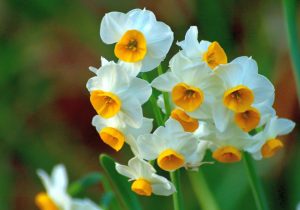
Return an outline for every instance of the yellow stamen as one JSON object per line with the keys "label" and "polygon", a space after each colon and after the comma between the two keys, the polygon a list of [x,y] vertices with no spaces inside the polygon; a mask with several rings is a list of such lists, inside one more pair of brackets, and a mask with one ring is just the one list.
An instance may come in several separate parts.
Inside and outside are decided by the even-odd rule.
{"label": "yellow stamen", "polygon": [[223,49],[219,44],[219,43],[215,41],[216,42],[212,42],[208,48],[208,49],[205,54],[204,52],[203,59],[206,63],[207,61],[208,66],[212,69],[213,69],[217,66],[221,64],[226,64],[227,62],[227,58],[226,54]]}
{"label": "yellow stamen", "polygon": [[213,152],[213,158],[219,161],[219,162],[226,163],[231,163],[240,161],[242,156],[241,152],[236,148],[232,146],[227,146],[219,148]]}
{"label": "yellow stamen", "polygon": [[150,182],[144,179],[141,178],[136,180],[132,183],[131,187],[132,191],[133,191],[138,194],[144,196],[151,196],[152,192],[152,187]]}
{"label": "yellow stamen", "polygon": [[200,107],[204,100],[204,96],[203,92],[199,88],[187,85],[188,84],[182,83],[178,83],[172,90],[172,99],[175,104],[183,109],[183,110],[192,112],[193,111]]}
{"label": "yellow stamen", "polygon": [[108,144],[111,147],[115,150],[118,151],[123,147],[125,141],[125,137],[122,132],[121,132],[114,128],[110,127],[104,127],[99,133],[100,136],[104,143]]}
{"label": "yellow stamen", "polygon": [[171,113],[171,117],[179,122],[182,126],[186,132],[193,132],[199,127],[199,123],[198,120],[193,118],[188,115],[183,111],[179,109],[174,109]]}
{"label": "yellow stamen", "polygon": [[98,114],[104,118],[108,118],[112,117],[118,113],[120,111],[121,107],[121,101],[118,96],[113,93],[101,91],[96,90],[98,91],[94,91],[91,93],[90,100],[94,108],[97,112]]}
{"label": "yellow stamen", "polygon": [[162,169],[168,171],[172,171],[177,169],[183,166],[185,162],[185,160],[184,156],[171,149],[167,149],[160,154],[157,159],[158,166]]}
{"label": "yellow stamen", "polygon": [[114,52],[116,56],[117,57],[121,60],[127,62],[137,62],[142,60],[145,56],[147,52],[147,45],[145,36],[139,31],[137,30],[128,30],[122,37],[119,41],[115,46]]}
{"label": "yellow stamen", "polygon": [[237,113],[235,113],[235,118],[234,118],[236,123],[243,131],[248,132],[257,127],[260,121],[260,114],[258,110],[252,107],[250,107],[250,108],[243,112]]}
{"label": "yellow stamen", "polygon": [[39,209],[42,210],[59,210],[59,209],[52,200],[47,194],[42,192],[42,193],[37,194],[35,198],[35,202]]}
{"label": "yellow stamen", "polygon": [[271,139],[267,141],[263,146],[261,150],[262,155],[264,158],[268,158],[271,157],[280,150],[284,146],[282,142],[278,139]]}
{"label": "yellow stamen", "polygon": [[224,105],[229,109],[235,112],[244,112],[248,109],[249,109],[252,104],[254,100],[254,94],[252,90],[247,87],[243,85],[238,85],[238,86],[231,88],[224,93],[223,100]]}

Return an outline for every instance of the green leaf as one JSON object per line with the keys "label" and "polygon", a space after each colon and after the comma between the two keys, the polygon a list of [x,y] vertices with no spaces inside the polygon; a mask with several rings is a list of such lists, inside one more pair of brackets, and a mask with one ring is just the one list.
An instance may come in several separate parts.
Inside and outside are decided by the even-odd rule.
{"label": "green leaf", "polygon": [[127,179],[119,174],[116,170],[115,167],[115,161],[110,157],[108,155],[102,154],[99,158],[100,163],[104,170],[110,183],[111,187],[116,195],[117,199],[122,207],[124,207],[121,209],[134,210],[140,210],[142,209],[140,205],[137,197],[130,189],[130,185]]}
{"label": "green leaf", "polygon": [[70,184],[70,185],[68,189],[68,193],[72,196],[76,196],[78,195],[84,191],[88,188],[99,183],[103,180],[103,177],[100,173],[96,172],[92,172],[94,173],[90,173],[77,181]]}

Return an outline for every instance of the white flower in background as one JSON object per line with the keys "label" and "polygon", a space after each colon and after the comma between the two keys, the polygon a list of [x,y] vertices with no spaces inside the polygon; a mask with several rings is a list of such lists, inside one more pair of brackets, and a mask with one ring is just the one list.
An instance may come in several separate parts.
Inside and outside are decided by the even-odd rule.
{"label": "white flower in background", "polygon": [[212,144],[212,143],[208,141],[204,141],[200,140],[197,145],[197,148],[195,152],[189,156],[187,160],[186,161],[185,167],[188,169],[195,170],[197,171],[199,167],[200,166],[206,162],[203,162],[204,156],[206,152],[206,150],[210,148]]}
{"label": "white flower in background", "polygon": [[157,67],[164,58],[169,50],[173,41],[173,33],[168,25],[162,22],[156,20],[155,16],[151,11],[144,9],[134,9],[125,14],[120,12],[111,12],[106,14],[101,21],[100,32],[100,36],[104,43],[109,44],[116,43],[114,51],[116,56],[122,61],[133,64],[142,64],[141,71],[149,71]]}
{"label": "white flower in background", "polygon": [[215,77],[213,73],[204,63],[196,64],[192,63],[190,59],[182,55],[178,54],[173,57],[170,63],[170,71],[163,74],[158,77],[152,81],[151,85],[157,89],[161,91],[168,92],[171,94],[172,101],[176,106],[181,108],[184,111],[191,117],[199,119],[206,119],[211,118],[211,104],[214,98],[214,94],[221,88],[222,82],[219,78]]}
{"label": "white flower in background", "polygon": [[277,116],[273,116],[267,123],[264,129],[260,132],[253,136],[253,144],[250,145],[246,150],[253,155],[253,158],[258,159],[267,158],[271,157],[279,150],[284,146],[281,140],[276,137],[278,136],[285,135],[289,133],[294,129],[295,125],[296,124],[292,121],[284,118],[278,118]]}
{"label": "white flower in background", "polygon": [[249,134],[244,132],[240,129],[234,124],[229,124],[227,128],[224,132],[220,132],[215,126],[211,124],[210,131],[211,129],[210,135],[209,135],[202,139],[204,139],[211,142],[212,143],[211,147],[210,147],[213,153],[213,158],[220,162],[227,163],[237,162],[241,160],[242,158],[242,152],[246,147],[252,143],[252,139],[250,135]]}
{"label": "white flower in background", "polygon": [[167,171],[173,171],[179,168],[184,166],[190,158],[190,157],[197,149],[198,141],[196,137],[191,133],[185,132],[182,127],[177,121],[170,118],[165,122],[165,127],[161,126],[155,130],[153,134],[147,134],[139,136],[137,143],[138,148],[140,156],[144,159],[148,160],[152,160],[157,159],[157,163],[160,168]]}
{"label": "white flower in background", "polygon": [[103,142],[107,144],[115,150],[118,151],[123,147],[125,141],[126,142],[132,147],[134,153],[136,153],[136,142],[135,144],[136,139],[139,135],[146,134],[150,133],[153,127],[152,123],[153,119],[143,118],[142,126],[138,128],[134,128],[126,124],[126,120],[125,122],[124,119],[118,117],[114,117],[107,119],[105,119],[98,115],[94,116],[92,121],[92,125],[95,126]]}
{"label": "white flower in background", "polygon": [[67,190],[68,180],[66,170],[63,165],[58,165],[54,167],[54,168],[50,177],[48,175],[44,170],[38,170],[38,175],[41,179],[46,189],[46,192],[42,192],[37,195],[35,199],[36,204],[40,210],[101,210],[98,206],[88,199],[73,199],[67,194]]}
{"label": "white flower in background", "polygon": [[176,44],[182,48],[182,51],[178,52],[181,53],[191,59],[194,63],[198,63],[205,62],[212,70],[216,67],[221,64],[226,64],[227,62],[227,58],[226,54],[223,49],[219,44],[218,42],[212,42],[201,40],[203,41],[198,42],[198,30],[196,26],[191,26],[186,33],[184,41],[178,42]]}
{"label": "white flower in background", "polygon": [[[240,116],[240,120],[236,120],[237,124],[241,123],[239,127],[243,127],[244,120],[247,120],[249,124],[255,128],[255,125],[259,123],[259,119],[261,118],[261,114],[255,106],[270,100],[274,97],[274,88],[271,82],[265,77],[258,74],[258,68],[256,62],[252,58],[244,57],[239,57],[228,64],[218,66],[214,71],[216,76],[223,80],[223,87],[215,95],[220,100],[216,100],[213,106],[213,118],[217,128],[221,131],[224,131],[232,118],[232,113],[245,113]],[[221,95],[217,95],[220,93],[221,91]],[[249,130],[250,128],[244,129]]]}
{"label": "white flower in background", "polygon": [[296,210],[300,210],[300,203],[299,203],[296,208]]}
{"label": "white flower in background", "polygon": [[162,176],[157,175],[155,170],[152,165],[145,161],[137,157],[133,157],[135,158],[130,159],[127,166],[116,163],[116,170],[121,174],[129,178],[129,181],[133,181],[131,188],[134,192],[140,195],[146,196],[150,196],[152,193],[158,195],[168,196],[177,191],[172,183]]}
{"label": "white flower in background", "polygon": [[131,126],[137,128],[141,126],[143,118],[142,108],[141,105],[145,103],[149,98],[152,92],[151,86],[144,80],[134,77],[129,76],[126,71],[126,67],[121,64],[117,64],[113,62],[109,62],[103,66],[96,72],[96,76],[91,78],[87,83],[87,88],[90,92],[91,96],[90,97],[91,102],[98,115],[106,119],[116,116],[122,118]]}

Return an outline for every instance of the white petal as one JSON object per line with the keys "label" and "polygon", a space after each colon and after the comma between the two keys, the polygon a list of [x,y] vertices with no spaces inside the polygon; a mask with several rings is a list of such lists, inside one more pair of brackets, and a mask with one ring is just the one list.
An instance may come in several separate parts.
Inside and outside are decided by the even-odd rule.
{"label": "white petal", "polygon": [[140,104],[144,104],[150,97],[152,93],[152,89],[150,84],[146,81],[142,79],[138,78],[133,78],[131,82],[128,90],[128,94],[134,94],[135,97],[139,100]]}
{"label": "white petal", "polygon": [[225,131],[225,130],[227,127],[229,122],[232,117],[233,113],[228,109],[225,107],[221,101],[214,103],[214,109],[213,107],[212,113],[213,119],[217,129],[221,132]]}
{"label": "white petal", "polygon": [[153,184],[152,182],[152,187],[153,193],[157,195],[168,196],[176,192],[175,186],[169,181],[165,178],[161,176],[159,176],[155,174],[152,175],[155,180]]}
{"label": "white petal", "polygon": [[254,77],[248,77],[248,79],[246,85],[250,87],[253,91],[255,96],[255,100],[254,103],[260,103],[270,99],[270,98],[274,97],[274,87],[270,81],[265,77],[261,75],[257,75]]}
{"label": "white petal", "polygon": [[138,157],[133,157],[135,158],[130,159],[128,163],[128,165],[132,170],[133,168],[134,173],[136,177],[136,178],[147,177],[147,176],[156,172],[152,165],[149,163]]}
{"label": "white petal", "polygon": [[152,86],[153,87],[161,91],[166,92],[171,92],[174,86],[180,81],[173,72],[167,72],[163,74],[154,79],[151,84]]}
{"label": "white petal", "polygon": [[225,64],[217,66],[214,71],[217,76],[224,81],[224,83],[228,89],[229,88],[234,87],[238,85],[242,84],[242,79],[244,78],[240,75],[243,75],[243,69],[241,65],[237,63],[227,63],[229,64]]}
{"label": "white petal", "polygon": [[53,186],[53,185],[52,181],[48,175],[44,170],[39,169],[38,168],[37,173],[43,184],[46,189],[47,192],[51,191],[50,190]]}
{"label": "white petal", "polygon": [[128,127],[127,129],[128,133],[129,133],[135,138],[139,138],[137,137],[144,134],[148,134],[152,131],[153,127],[153,119],[145,118],[143,118],[143,121],[141,127],[137,129],[135,128]]}
{"label": "white petal", "polygon": [[[153,24],[155,24],[156,20],[155,16],[153,12],[145,9],[133,9],[127,13],[127,15],[131,21],[130,28],[131,29],[136,29],[142,32],[145,36],[150,33],[152,28]],[[148,38],[147,36],[146,38]]]}
{"label": "white petal", "polygon": [[163,61],[165,57],[157,58],[153,57],[149,54],[146,54],[145,58],[141,61],[142,65],[141,72],[147,72],[152,70],[158,67],[162,61]]}
{"label": "white petal", "polygon": [[187,56],[192,55],[199,54],[199,60],[200,58],[199,48],[198,35],[198,30],[196,26],[191,26],[188,30],[185,35],[185,39],[183,41],[175,43],[179,46],[185,51]]}
{"label": "white petal", "polygon": [[159,144],[162,140],[160,137],[154,134],[144,134],[146,135],[139,136],[137,142],[137,143],[141,157],[144,159],[148,160],[152,160],[156,159],[158,155],[161,151],[161,145]]}
{"label": "white petal", "polygon": [[119,173],[124,176],[128,177],[130,179],[135,179],[136,177],[135,171],[131,168],[128,166],[122,165],[118,163],[115,163],[115,167],[118,173]]}
{"label": "white petal", "polygon": [[276,136],[285,135],[289,133],[294,129],[295,125],[296,124],[292,121],[284,118],[277,118],[275,117],[271,119],[270,124],[269,131],[268,131],[270,136],[271,135],[275,138]]}
{"label": "white petal", "polygon": [[121,109],[125,122],[127,122],[127,124],[135,128],[139,128],[141,126],[143,119],[143,114],[141,105],[137,99],[133,97],[129,98],[129,97],[125,98],[122,98],[122,105]]}
{"label": "white petal", "polygon": [[104,43],[109,44],[111,44],[119,41],[120,39],[126,31],[127,30],[127,26],[130,22],[128,15],[125,14],[120,12],[111,12],[107,14],[106,13],[101,22],[100,29],[100,36]]}
{"label": "white petal", "polygon": [[244,56],[240,56],[242,57],[239,57],[233,60],[231,63],[236,63],[240,64],[243,68],[245,72],[245,74],[258,74],[258,67],[256,61],[254,60],[250,57]]}
{"label": "white petal", "polygon": [[118,63],[121,67],[128,75],[130,77],[136,77],[141,70],[142,66],[142,63],[141,62],[131,63],[126,62],[119,60]]}
{"label": "white petal", "polygon": [[60,164],[56,166],[55,166],[52,172],[52,180],[55,187],[62,189],[66,191],[67,187],[68,181],[67,173],[64,165]]}

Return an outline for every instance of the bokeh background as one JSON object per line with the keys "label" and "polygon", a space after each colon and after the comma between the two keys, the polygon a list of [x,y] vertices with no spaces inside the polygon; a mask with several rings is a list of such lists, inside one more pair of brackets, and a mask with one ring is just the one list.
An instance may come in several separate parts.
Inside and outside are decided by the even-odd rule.
{"label": "bokeh background", "polygon": [[[295,83],[291,65],[281,1],[267,0],[238,1],[227,0],[105,0],[0,0],[0,210],[26,210],[35,209],[34,196],[44,189],[36,174],[36,168],[42,168],[49,172],[56,163],[64,163],[68,169],[70,180],[74,181],[92,171],[102,171],[98,159],[99,153],[107,153],[125,165],[130,155],[127,150],[117,154],[101,142],[96,131],[91,125],[91,119],[95,113],[89,102],[89,94],[85,87],[86,82],[92,75],[87,66],[99,67],[100,63],[100,55],[113,60],[113,46],[104,45],[99,38],[99,24],[105,13],[112,11],[126,12],[134,8],[146,8],[152,10],[160,20],[170,25],[175,34],[175,40],[182,40],[186,31],[190,25],[197,25],[199,29],[199,39],[216,40],[223,46],[230,60],[241,55],[251,56],[259,63],[259,71],[273,81],[276,88],[276,98],[275,107],[280,117],[287,117],[299,123],[299,105],[297,101]],[[300,154],[299,127],[292,134],[284,138],[286,148],[273,158],[257,162],[257,168],[265,189],[271,210],[294,209],[300,200]],[[256,209],[242,162],[228,165],[217,163],[213,165],[205,165],[201,169],[221,210],[252,210]],[[154,197],[140,199],[146,209],[172,209],[172,198]],[[186,210],[199,209],[195,194],[187,177],[183,175],[182,179]],[[88,190],[86,194],[98,202],[104,194],[103,187],[99,184]],[[163,66],[167,66],[167,60],[180,49],[174,44]],[[146,104],[146,116],[152,112]]]}

